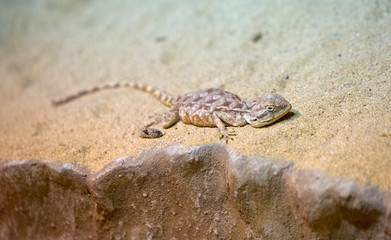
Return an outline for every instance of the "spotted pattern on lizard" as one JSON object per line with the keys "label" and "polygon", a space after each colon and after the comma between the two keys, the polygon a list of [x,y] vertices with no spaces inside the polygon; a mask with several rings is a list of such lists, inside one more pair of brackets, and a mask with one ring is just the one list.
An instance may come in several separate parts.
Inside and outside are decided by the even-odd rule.
{"label": "spotted pattern on lizard", "polygon": [[[168,128],[180,121],[186,124],[190,124],[203,127],[217,127],[220,133],[220,139],[228,140],[232,134],[227,130],[226,126],[240,127],[249,124],[256,128],[271,124],[287,114],[291,108],[291,104],[283,97],[275,93],[271,93],[263,97],[253,100],[240,99],[237,95],[217,88],[211,88],[195,92],[185,94],[175,97],[160,91],[150,86],[138,83],[130,82],[119,82],[115,83],[110,83],[85,89],[62,98],[57,98],[52,101],[52,105],[59,105],[67,103],[82,96],[105,89],[126,88],[132,88],[144,91],[152,95],[165,105],[172,109],[164,117],[163,124],[163,128]],[[156,133],[155,130],[151,131],[144,128],[144,133]],[[148,138],[154,138],[155,134],[151,134]],[[156,134],[157,138],[164,134]]]}

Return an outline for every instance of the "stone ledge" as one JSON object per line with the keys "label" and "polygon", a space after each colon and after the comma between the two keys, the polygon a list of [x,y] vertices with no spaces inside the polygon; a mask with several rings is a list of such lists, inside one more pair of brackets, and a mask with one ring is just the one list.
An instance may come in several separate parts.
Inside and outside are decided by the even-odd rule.
{"label": "stone ledge", "polygon": [[179,146],[173,146],[160,150],[153,149],[146,151],[137,159],[127,158],[115,160],[96,174],[90,174],[87,170],[64,164],[37,161],[9,162],[0,164],[0,239],[27,239],[31,238],[60,239],[74,238],[79,239],[151,239],[155,238],[200,239],[224,238],[229,239],[259,238],[278,239],[391,239],[391,193],[383,192],[372,186],[360,186],[353,181],[343,178],[332,178],[318,171],[304,170],[300,171],[294,168],[292,163],[264,159],[259,156],[251,158],[237,154],[222,144],[211,144],[187,149]]}

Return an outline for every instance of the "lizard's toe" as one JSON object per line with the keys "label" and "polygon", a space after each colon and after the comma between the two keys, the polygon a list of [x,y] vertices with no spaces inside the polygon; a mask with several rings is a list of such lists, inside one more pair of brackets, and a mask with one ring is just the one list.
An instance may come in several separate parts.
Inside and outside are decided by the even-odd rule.
{"label": "lizard's toe", "polygon": [[157,129],[153,128],[143,127],[145,128],[140,129],[140,133],[139,134],[141,138],[158,138],[162,137],[165,133]]}
{"label": "lizard's toe", "polygon": [[234,130],[227,130],[227,131],[221,134],[220,137],[220,141],[222,141],[226,143],[227,145],[228,143],[228,141],[231,140],[233,141],[234,140],[233,136],[236,136],[236,134]]}

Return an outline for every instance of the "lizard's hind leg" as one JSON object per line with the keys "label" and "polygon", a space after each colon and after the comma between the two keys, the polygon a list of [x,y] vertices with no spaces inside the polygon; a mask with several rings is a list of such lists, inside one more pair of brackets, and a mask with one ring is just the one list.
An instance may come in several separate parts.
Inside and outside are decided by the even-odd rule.
{"label": "lizard's hind leg", "polygon": [[157,117],[151,122],[147,124],[142,128],[140,130],[140,137],[145,138],[158,138],[162,137],[165,133],[158,129],[152,128],[151,127],[151,126],[156,125],[162,123],[162,127],[166,129],[172,126],[180,120],[178,111],[177,109],[173,109]]}
{"label": "lizard's hind leg", "polygon": [[163,128],[167,129],[168,128],[169,128],[175,124],[180,120],[178,109],[174,108],[164,114],[163,114],[162,118]]}
{"label": "lizard's hind leg", "polygon": [[159,130],[154,128],[145,127],[140,129],[140,133],[139,134],[141,138],[158,138],[162,137],[165,133]]}

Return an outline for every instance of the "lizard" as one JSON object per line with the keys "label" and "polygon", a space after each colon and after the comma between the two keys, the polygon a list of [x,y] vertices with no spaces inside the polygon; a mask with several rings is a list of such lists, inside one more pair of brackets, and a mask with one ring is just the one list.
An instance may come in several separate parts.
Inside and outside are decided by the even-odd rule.
{"label": "lizard", "polygon": [[[290,103],[284,98],[278,94],[273,92],[255,100],[242,99],[238,96],[232,93],[216,88],[210,88],[195,92],[187,93],[176,97],[160,91],[148,85],[134,82],[116,82],[112,83],[108,83],[81,90],[73,94],[63,97],[57,98],[52,100],[53,106],[58,106],[69,102],[78,98],[104,89],[133,88],[149,93],[156,98],[162,103],[172,109],[164,115],[163,128],[168,128],[180,121],[184,123],[202,127],[217,127],[220,134],[220,140],[225,140],[227,143],[235,134],[227,130],[226,126],[240,127],[249,124],[253,127],[258,128],[271,124],[286,115],[292,107]],[[153,138],[161,137],[164,133],[148,127],[154,124],[153,122],[143,129],[144,137]]]}

